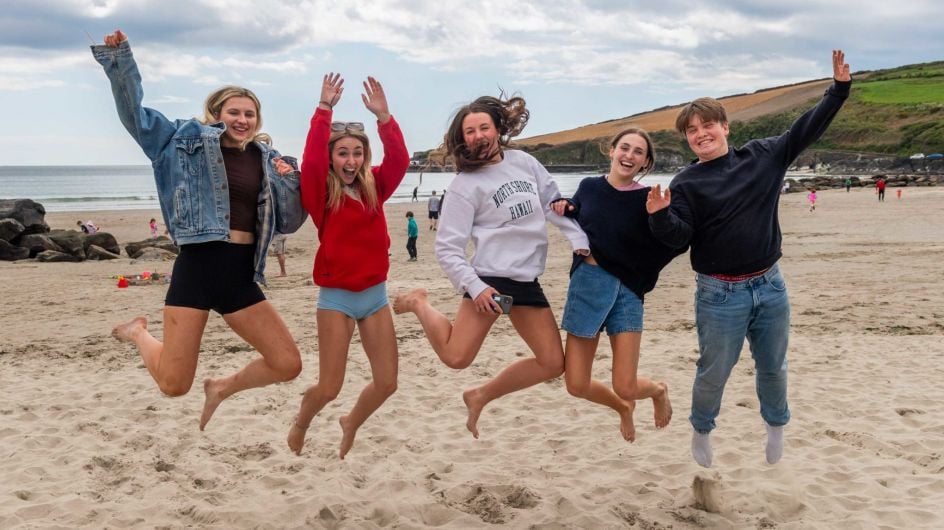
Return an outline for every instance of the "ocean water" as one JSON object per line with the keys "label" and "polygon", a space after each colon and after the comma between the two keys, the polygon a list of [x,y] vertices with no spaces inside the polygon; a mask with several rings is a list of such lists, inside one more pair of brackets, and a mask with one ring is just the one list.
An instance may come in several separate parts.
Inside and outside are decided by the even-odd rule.
{"label": "ocean water", "polygon": [[[47,212],[107,210],[158,209],[159,205],[151,167],[143,165],[139,166],[0,166],[0,199],[27,198],[43,204]],[[419,197],[423,203],[433,190],[441,194],[455,176],[455,173],[423,173],[420,185],[420,172],[409,172],[389,202],[410,202],[414,187],[420,186]],[[554,173],[553,176],[563,196],[572,196],[581,180],[595,174],[575,173]],[[646,185],[668,184],[672,175],[654,174],[643,178],[641,182]]]}

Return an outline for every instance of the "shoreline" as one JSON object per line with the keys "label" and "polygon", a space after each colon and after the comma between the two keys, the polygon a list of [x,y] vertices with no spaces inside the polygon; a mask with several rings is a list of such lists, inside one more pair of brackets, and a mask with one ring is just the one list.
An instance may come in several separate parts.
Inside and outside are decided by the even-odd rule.
{"label": "shoreline", "polygon": [[[727,386],[714,440],[715,466],[706,471],[690,459],[690,391],[698,355],[692,308],[695,279],[685,254],[668,265],[646,300],[639,375],[668,383],[675,412],[668,428],[654,429],[652,402],[638,402],[635,415],[637,441],[629,445],[619,434],[615,412],[568,395],[562,377],[504,397],[489,405],[480,418],[478,441],[467,433],[461,393],[530,353],[507,319],[498,319],[473,365],[465,370],[449,370],[437,359],[412,315],[394,316],[400,358],[398,391],[364,424],[347,459],[338,461],[339,418],[350,410],[371,372],[358,334],[350,347],[344,388],[313,422],[301,457],[291,453],[284,442],[303,391],[319,377],[315,306],[319,290],[310,281],[317,236],[310,221],[288,239],[288,278],[271,277],[263,292],[282,317],[302,351],[303,373],[293,381],[244,392],[224,402],[205,431],[197,429],[203,399],[201,379],[229,374],[257,355],[214,312],[207,323],[194,388],[180,399],[161,396],[133,348],[108,336],[114,324],[145,313],[156,336],[161,337],[164,287],[153,285],[117,289],[113,275],[148,270],[169,271],[174,263],[118,261],[72,263],[2,262],[5,310],[0,315],[0,433],[5,453],[0,462],[0,527],[433,527],[448,528],[533,527],[837,527],[940,528],[944,522],[944,418],[941,412],[944,344],[940,263],[944,262],[944,236],[932,220],[944,218],[944,187],[912,187],[880,204],[870,189],[823,190],[812,214],[802,194],[783,195],[779,204],[784,244],[781,265],[790,293],[792,310],[789,358],[791,418],[783,460],[773,467],[764,463],[764,426],[759,416],[750,351],[745,347]],[[419,216],[419,263],[405,261],[406,203],[385,206],[391,241],[390,294],[422,285],[437,308],[454,318],[459,298],[435,262],[425,213]],[[551,227],[548,266],[540,280],[558,320],[566,297],[571,250],[557,230]],[[151,210],[91,213],[121,244],[146,238]],[[606,338],[600,340],[592,376],[609,383],[613,353]],[[46,214],[53,228],[74,227],[74,211]],[[275,258],[269,258],[267,271],[278,270]]]}

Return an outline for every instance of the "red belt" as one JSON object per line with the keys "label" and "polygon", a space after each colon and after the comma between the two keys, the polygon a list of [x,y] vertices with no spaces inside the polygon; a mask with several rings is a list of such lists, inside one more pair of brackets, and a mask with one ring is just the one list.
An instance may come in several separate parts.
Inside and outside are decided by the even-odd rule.
{"label": "red belt", "polygon": [[771,269],[769,267],[760,271],[739,275],[711,274],[707,275],[713,278],[723,281],[732,282],[737,282],[746,280],[763,275]]}

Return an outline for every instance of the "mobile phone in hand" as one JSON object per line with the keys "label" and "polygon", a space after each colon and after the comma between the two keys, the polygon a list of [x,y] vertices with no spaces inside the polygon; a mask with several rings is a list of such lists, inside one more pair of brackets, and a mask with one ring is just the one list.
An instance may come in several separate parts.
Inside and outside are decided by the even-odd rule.
{"label": "mobile phone in hand", "polygon": [[492,299],[500,306],[503,314],[509,314],[512,308],[513,302],[513,296],[498,294],[497,293],[492,295]]}

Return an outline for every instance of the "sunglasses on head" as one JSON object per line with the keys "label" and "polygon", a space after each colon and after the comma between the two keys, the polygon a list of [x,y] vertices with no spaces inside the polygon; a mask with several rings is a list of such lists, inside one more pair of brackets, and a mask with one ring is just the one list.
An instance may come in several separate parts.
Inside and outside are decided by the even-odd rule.
{"label": "sunglasses on head", "polygon": [[336,122],[331,122],[331,131],[336,132],[346,131],[363,132],[365,129],[363,123],[359,122]]}

